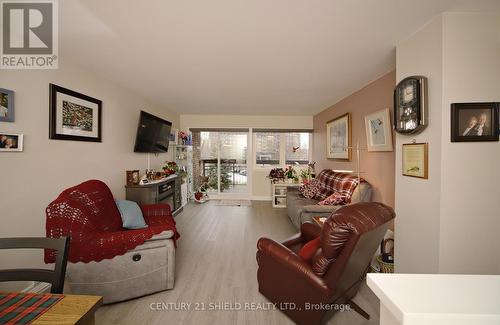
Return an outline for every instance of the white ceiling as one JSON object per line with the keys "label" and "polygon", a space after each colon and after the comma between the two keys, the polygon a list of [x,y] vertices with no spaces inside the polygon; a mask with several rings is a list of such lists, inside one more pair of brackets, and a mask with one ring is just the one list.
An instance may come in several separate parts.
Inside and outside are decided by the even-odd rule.
{"label": "white ceiling", "polygon": [[500,1],[496,0],[219,0],[105,0],[60,0],[60,55],[125,87],[131,89],[167,108],[183,114],[220,114],[313,115],[395,68],[395,43],[412,33],[438,13],[449,10],[500,10]]}

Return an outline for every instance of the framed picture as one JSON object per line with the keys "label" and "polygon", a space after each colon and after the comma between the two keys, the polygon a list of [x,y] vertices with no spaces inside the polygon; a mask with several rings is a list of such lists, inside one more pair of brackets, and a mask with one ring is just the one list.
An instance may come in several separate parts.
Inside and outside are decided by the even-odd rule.
{"label": "framed picture", "polygon": [[102,101],[71,90],[52,84],[50,84],[50,124],[49,128],[50,132],[49,138],[51,139],[102,142],[101,131]]}
{"label": "framed picture", "polygon": [[330,121],[326,123],[327,143],[327,158],[331,159],[344,160],[351,160],[351,116],[349,112]]}
{"label": "framed picture", "polygon": [[0,122],[14,122],[14,92],[6,89],[0,88]]}
{"label": "framed picture", "polygon": [[472,142],[495,141],[499,141],[499,103],[493,102],[480,102],[478,103],[455,103],[451,104],[451,142]]}
{"label": "framed picture", "polygon": [[365,116],[365,126],[367,141],[367,147],[368,151],[392,151],[393,149],[390,115],[389,109],[384,109]]}
{"label": "framed picture", "polygon": [[402,164],[403,174],[405,176],[416,177],[426,179],[428,179],[428,143],[412,143],[410,144],[403,144],[402,156],[403,160]]}
{"label": "framed picture", "polygon": [[22,152],[23,150],[23,134],[19,134],[5,133],[0,132],[0,152]]}
{"label": "framed picture", "polygon": [[176,129],[172,129],[170,133],[170,144],[174,145],[178,144],[178,130]]}

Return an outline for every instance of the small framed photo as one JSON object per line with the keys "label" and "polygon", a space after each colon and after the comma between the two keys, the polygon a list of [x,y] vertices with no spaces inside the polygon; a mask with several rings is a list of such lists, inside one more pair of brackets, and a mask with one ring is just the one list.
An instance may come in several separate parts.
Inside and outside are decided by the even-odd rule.
{"label": "small framed photo", "polygon": [[351,160],[351,116],[349,112],[330,121],[326,123],[327,143],[327,158],[331,159],[342,160]]}
{"label": "small framed photo", "polygon": [[14,122],[14,91],[1,88],[0,89],[0,122]]}
{"label": "small framed photo", "polygon": [[480,102],[478,103],[455,103],[451,104],[451,142],[472,142],[495,141],[499,141],[499,103],[495,102]]}
{"label": "small framed photo", "polygon": [[172,129],[170,133],[170,144],[175,145],[179,144],[178,143],[178,130],[176,129]]}
{"label": "small framed photo", "polygon": [[402,163],[403,175],[406,176],[428,179],[428,143],[412,143],[410,144],[403,144],[402,157],[403,161]]}
{"label": "small framed photo", "polygon": [[388,108],[381,110],[365,116],[365,126],[367,141],[367,147],[368,151],[392,151],[393,149],[392,134],[390,117],[390,113]]}
{"label": "small framed photo", "polygon": [[52,84],[50,84],[50,139],[99,142],[102,142],[101,129],[102,101],[74,91]]}
{"label": "small framed photo", "polygon": [[23,134],[19,134],[5,133],[0,132],[0,152],[22,152],[23,150]]}

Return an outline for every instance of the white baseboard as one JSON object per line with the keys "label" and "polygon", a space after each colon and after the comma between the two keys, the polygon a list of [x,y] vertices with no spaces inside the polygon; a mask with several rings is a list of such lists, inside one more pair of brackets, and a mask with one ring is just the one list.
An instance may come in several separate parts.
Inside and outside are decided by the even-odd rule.
{"label": "white baseboard", "polygon": [[30,282],[32,283],[22,290],[22,292],[45,293],[49,293],[51,284],[42,282]]}
{"label": "white baseboard", "polygon": [[272,197],[268,196],[253,196],[252,195],[251,200],[260,201],[272,201]]}

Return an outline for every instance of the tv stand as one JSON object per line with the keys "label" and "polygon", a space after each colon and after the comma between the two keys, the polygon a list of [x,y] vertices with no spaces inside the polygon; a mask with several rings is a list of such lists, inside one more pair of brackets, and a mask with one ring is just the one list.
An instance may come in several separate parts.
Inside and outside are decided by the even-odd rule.
{"label": "tv stand", "polygon": [[126,200],[134,201],[140,204],[157,204],[164,203],[170,205],[174,216],[181,212],[183,209],[181,203],[181,178],[177,176],[170,176],[159,181],[142,185],[129,185],[125,186],[126,190]]}

